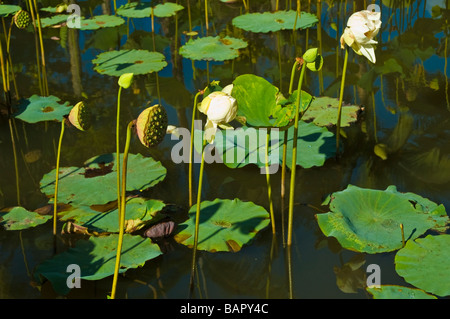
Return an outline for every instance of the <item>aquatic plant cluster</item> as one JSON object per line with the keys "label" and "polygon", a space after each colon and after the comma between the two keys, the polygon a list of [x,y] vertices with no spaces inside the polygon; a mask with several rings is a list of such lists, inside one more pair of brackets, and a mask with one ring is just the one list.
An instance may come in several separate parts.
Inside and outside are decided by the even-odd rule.
{"label": "aquatic plant cluster", "polygon": [[[304,245],[295,238],[306,207],[322,244],[342,254],[356,253],[349,261],[334,269],[337,287],[346,294],[362,290],[369,298],[442,298],[450,295],[450,280],[447,274],[450,254],[449,218],[444,205],[391,183],[377,188],[357,185],[357,178],[345,178],[342,172],[364,152],[364,161],[375,167],[393,161],[418,178],[449,188],[449,161],[439,146],[415,153],[407,148],[412,132],[427,129],[415,127],[407,105],[423,102],[416,100],[419,88],[441,93],[439,78],[427,79],[422,62],[437,52],[415,42],[417,31],[412,28],[412,19],[422,25],[427,7],[426,0],[400,4],[396,1],[254,1],[250,0],[102,1],[61,3],[32,0],[0,5],[3,30],[0,51],[3,92],[2,121],[8,128],[11,152],[2,145],[2,154],[12,152],[15,178],[0,180],[0,225],[3,233],[46,232],[51,222],[52,244],[28,276],[39,293],[49,284],[56,296],[68,296],[86,282],[108,282],[103,298],[126,297],[125,283],[130,275],[139,283],[161,278],[139,279],[139,270],[155,261],[181,252],[188,263],[174,263],[188,279],[173,285],[186,284],[186,298],[205,297],[205,260],[216,255],[247,269],[249,264],[246,249],[260,246],[264,237],[271,237],[271,247],[263,246],[270,258],[280,249],[286,254],[286,286],[271,282],[270,261],[265,289],[253,282],[257,290],[282,290],[294,299],[296,267],[291,254]],[[38,128],[46,134],[53,129],[59,140],[53,140],[50,169],[40,173],[37,190],[46,203],[32,207],[23,190],[20,155],[31,174],[21,143],[27,143],[26,126]],[[374,281],[361,269],[367,255],[393,255],[395,272],[403,285]],[[15,60],[20,57],[14,47],[21,36],[34,39],[36,62],[26,72],[32,74],[28,97],[20,96],[22,76]],[[55,47],[69,51],[73,95],[55,96],[59,86],[54,69],[49,67]],[[443,108],[448,121],[447,45],[449,8],[432,6],[432,22],[445,35],[442,46],[447,107]],[[263,41],[273,41],[278,62],[262,73],[257,51],[269,45]],[[379,131],[380,108],[400,117],[391,137]],[[85,73],[100,79],[107,98],[95,101],[103,93],[83,88]],[[383,83],[394,93],[396,107],[378,106],[375,93],[384,99]],[[81,62],[80,36],[96,48],[87,66]],[[182,166],[187,175],[168,183],[176,165]],[[193,87],[189,89],[180,66],[190,67]],[[312,184],[322,182],[327,185],[311,192],[316,200],[304,199]],[[16,199],[2,199],[6,187],[11,188],[13,179]],[[249,197],[249,184],[257,184],[257,196]],[[170,68],[176,82],[170,82],[162,75]],[[328,34],[322,30],[324,21],[332,17]],[[85,155],[93,155],[81,163],[71,160]],[[307,178],[322,170],[326,178]],[[69,149],[67,138],[83,151]],[[233,190],[234,198],[226,195],[227,182]],[[99,124],[107,113],[111,121],[106,125]],[[406,102],[400,102],[399,89],[405,92]],[[226,10],[233,17],[222,18],[220,10]],[[430,133],[435,139],[449,131]],[[232,295],[238,297],[240,288],[235,286]],[[353,102],[349,93],[353,87]]]}

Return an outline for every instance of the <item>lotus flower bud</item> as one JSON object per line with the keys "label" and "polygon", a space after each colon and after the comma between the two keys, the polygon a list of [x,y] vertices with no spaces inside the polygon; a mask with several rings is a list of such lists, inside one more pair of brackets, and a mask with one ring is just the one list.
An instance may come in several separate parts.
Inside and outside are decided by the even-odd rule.
{"label": "lotus flower bud", "polygon": [[20,29],[25,29],[30,23],[31,22],[30,15],[27,11],[21,10],[19,10],[14,16],[14,22],[16,26]]}
{"label": "lotus flower bud", "polygon": [[134,74],[132,73],[125,73],[120,76],[118,82],[119,86],[120,86],[125,89],[128,89],[131,85],[133,81]]}
{"label": "lotus flower bud", "polygon": [[136,121],[136,131],[141,143],[147,147],[153,147],[157,145],[162,142],[166,133],[168,124],[168,119],[167,114],[165,110],[162,106],[158,105],[154,105],[145,109],[139,116]]}
{"label": "lotus flower bud", "polygon": [[83,131],[87,130],[90,126],[90,114],[89,110],[83,102],[78,102],[71,110],[69,114],[68,118],[71,124],[80,130]]}
{"label": "lotus flower bud", "polygon": [[318,55],[318,48],[310,48],[312,49],[308,49],[303,55],[303,60],[308,63],[311,63],[315,61]]}

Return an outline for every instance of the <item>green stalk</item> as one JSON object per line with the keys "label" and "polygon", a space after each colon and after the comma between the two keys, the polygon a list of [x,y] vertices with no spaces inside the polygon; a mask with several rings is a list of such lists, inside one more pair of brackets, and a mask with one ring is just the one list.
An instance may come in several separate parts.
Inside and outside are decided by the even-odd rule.
{"label": "green stalk", "polygon": [[201,197],[204,165],[204,157],[205,141],[203,141],[202,154],[201,164],[200,169],[198,186],[197,201],[196,211],[195,228],[194,237],[193,254],[191,270],[190,287],[190,293],[193,293],[195,275],[196,267],[197,252],[198,240],[199,229],[200,215]]}
{"label": "green stalk", "polygon": [[57,221],[57,201],[58,191],[59,171],[60,159],[61,147],[64,133],[65,129],[65,118],[63,118],[61,122],[61,128],[58,146],[57,156],[56,167],[55,186],[54,199],[53,220],[53,235],[56,235]]}
{"label": "green stalk", "polygon": [[117,103],[116,125],[116,160],[117,166],[116,164],[117,176],[117,207],[120,208],[120,196],[121,192],[120,185],[120,141],[119,137],[120,131],[120,105],[122,86],[119,86],[118,96]]}
{"label": "green stalk", "polygon": [[209,24],[208,19],[208,0],[205,0],[205,17],[206,31],[206,35],[208,35],[209,26],[207,25]]}
{"label": "green stalk", "polygon": [[194,100],[194,104],[192,113],[191,130],[190,142],[189,163],[189,207],[191,207],[193,203],[192,200],[192,186],[193,166],[193,150],[194,136],[194,132],[195,126],[194,128],[196,109],[197,111],[197,102],[198,96],[203,93],[200,90],[195,96]]}
{"label": "green stalk", "polygon": [[272,233],[274,234],[276,233],[275,222],[272,195],[269,167],[269,153],[270,133],[270,128],[267,129],[266,137],[266,141],[265,160],[266,180],[267,184],[268,196],[269,203],[270,213],[272,228]]}
{"label": "green stalk", "polygon": [[116,258],[112,289],[111,295],[111,299],[115,298],[117,284],[120,265],[121,254],[122,246],[123,246],[124,228],[125,224],[126,202],[125,198],[126,186],[127,162],[130,143],[132,132],[132,128],[134,124],[134,121],[132,121],[128,124],[127,129],[126,142],[124,152],[123,164],[122,169],[122,179],[121,200],[121,204],[119,208],[119,235],[117,248],[116,253]]}
{"label": "green stalk", "polygon": [[296,102],[296,106],[294,128],[293,141],[292,158],[291,173],[290,188],[289,205],[288,228],[288,232],[287,245],[291,247],[292,241],[292,232],[293,216],[293,212],[295,189],[295,183],[297,148],[298,125],[299,117],[299,113],[301,98],[301,88],[306,68],[306,65],[303,65],[298,83],[298,94]]}
{"label": "green stalk", "polygon": [[42,66],[43,84],[44,92],[45,96],[48,96],[49,94],[48,84],[47,80],[46,69],[45,55],[43,41],[42,30],[40,18],[39,11],[36,0],[34,0],[34,5],[36,12],[36,20],[38,28],[41,53]]}
{"label": "green stalk", "polygon": [[348,49],[346,49],[345,54],[341,83],[339,100],[338,111],[337,129],[336,132],[336,156],[338,156],[339,152],[339,145],[340,135],[341,121],[342,109],[343,97],[345,85],[346,72],[348,59]]}

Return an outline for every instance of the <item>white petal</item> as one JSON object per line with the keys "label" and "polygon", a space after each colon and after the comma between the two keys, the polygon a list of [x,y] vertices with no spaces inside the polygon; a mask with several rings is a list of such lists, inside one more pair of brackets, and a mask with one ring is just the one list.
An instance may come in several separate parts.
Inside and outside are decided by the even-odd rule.
{"label": "white petal", "polygon": [[217,131],[217,124],[209,120],[207,120],[207,122],[205,126],[204,136],[205,138],[210,144],[213,143],[216,131]]}
{"label": "white petal", "polygon": [[375,50],[373,46],[371,45],[362,45],[360,48],[360,53],[366,57],[370,62],[375,63],[376,61]]}

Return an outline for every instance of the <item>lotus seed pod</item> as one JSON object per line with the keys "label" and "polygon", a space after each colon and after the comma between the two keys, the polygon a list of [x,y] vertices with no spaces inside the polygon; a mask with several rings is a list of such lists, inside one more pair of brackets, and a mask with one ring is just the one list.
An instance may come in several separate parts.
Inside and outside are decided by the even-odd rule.
{"label": "lotus seed pod", "polygon": [[158,104],[153,106],[149,107],[142,111],[138,118],[136,122],[136,130],[141,143],[147,147],[153,147],[161,143],[165,136],[167,129],[168,123],[168,119],[167,114],[164,108]]}
{"label": "lotus seed pod", "polygon": [[310,63],[314,62],[316,60],[318,53],[318,49],[316,48],[312,48],[310,49],[309,49],[304,53],[303,58],[305,62]]}
{"label": "lotus seed pod", "polygon": [[72,108],[69,114],[68,118],[71,124],[77,128],[82,131],[84,131],[89,128],[90,124],[90,115],[89,108],[87,108],[83,102],[79,102]]}
{"label": "lotus seed pod", "polygon": [[20,29],[24,29],[29,25],[31,21],[30,16],[28,12],[23,10],[19,10],[14,16],[14,22],[16,26]]}
{"label": "lotus seed pod", "polygon": [[125,89],[128,89],[131,85],[133,81],[134,74],[132,73],[126,73],[121,75],[118,81],[119,86],[120,86]]}

